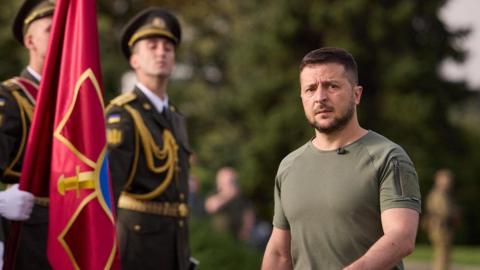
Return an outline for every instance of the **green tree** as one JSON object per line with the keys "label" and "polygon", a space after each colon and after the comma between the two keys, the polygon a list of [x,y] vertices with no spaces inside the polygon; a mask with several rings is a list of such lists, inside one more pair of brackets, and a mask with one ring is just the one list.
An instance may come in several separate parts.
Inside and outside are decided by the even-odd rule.
{"label": "green tree", "polygon": [[[302,56],[310,50],[323,46],[344,47],[357,58],[360,69],[360,83],[366,88],[360,110],[361,123],[365,127],[380,132],[403,146],[415,161],[420,177],[421,186],[424,193],[429,189],[434,171],[441,167],[449,167],[457,171],[459,193],[468,195],[461,202],[470,202],[474,197],[466,191],[472,190],[473,176],[479,174],[473,160],[478,143],[470,139],[476,134],[461,128],[451,117],[452,109],[473,96],[463,82],[455,83],[444,80],[438,73],[438,67],[444,58],[463,59],[463,51],[455,46],[455,41],[463,37],[468,31],[449,31],[438,17],[438,12],[446,1],[384,1],[362,0],[340,1],[262,1],[248,0],[241,3],[217,7],[207,4],[197,13],[195,7],[181,6],[182,10],[190,10],[185,20],[197,34],[186,46],[185,50],[196,53],[189,58],[198,75],[207,64],[222,70],[222,80],[214,83],[202,76],[195,76],[192,80],[181,83],[181,101],[188,105],[185,113],[193,118],[193,140],[202,166],[210,172],[224,162],[240,168],[242,184],[247,194],[254,198],[263,217],[270,219],[272,208],[272,188],[276,169],[281,158],[313,136],[313,130],[306,124],[298,95],[298,65]],[[464,237],[474,232],[474,226],[463,224],[463,242],[480,240]],[[220,21],[226,32],[216,31],[215,24]],[[472,220],[478,221],[480,217],[473,215]]]}
{"label": "green tree", "polygon": [[[314,134],[304,118],[299,97],[298,82],[298,65],[302,56],[310,50],[323,46],[343,47],[356,56],[360,69],[360,82],[365,89],[359,114],[364,127],[380,132],[403,146],[415,161],[420,177],[422,191],[425,195],[432,183],[431,176],[439,167],[451,167],[457,174],[457,191],[470,221],[463,224],[460,242],[480,242],[480,237],[474,227],[480,223],[480,214],[474,214],[475,196],[479,190],[474,184],[479,171],[475,163],[479,146],[477,139],[479,133],[457,115],[464,115],[463,104],[473,96],[463,82],[448,82],[439,76],[438,68],[443,59],[450,58],[461,61],[465,55],[454,43],[466,35],[468,31],[449,31],[438,17],[438,11],[447,2],[442,0],[412,1],[394,1],[355,0],[343,1],[290,1],[286,0],[264,1],[255,0],[235,1],[165,1],[161,4],[179,14],[184,26],[184,41],[179,49],[179,62],[190,70],[190,76],[173,82],[170,93],[182,111],[189,119],[191,139],[200,164],[193,169],[211,188],[215,170],[226,164],[240,168],[242,186],[247,194],[254,199],[263,218],[271,219],[273,181],[278,164],[285,155],[302,144]],[[104,32],[118,31],[126,18],[156,1],[117,0],[101,2],[109,24],[103,27]],[[113,45],[103,45],[104,68],[106,80],[118,81],[118,61],[112,51]],[[104,34],[104,43],[112,42],[111,34]]]}
{"label": "green tree", "polygon": [[14,14],[13,10],[17,10],[20,5],[21,1],[2,1],[0,12],[0,59],[2,59],[3,63],[0,67],[0,81],[2,81],[13,76],[18,76],[26,64],[27,56],[27,50],[14,39],[12,32],[12,26],[14,18]]}

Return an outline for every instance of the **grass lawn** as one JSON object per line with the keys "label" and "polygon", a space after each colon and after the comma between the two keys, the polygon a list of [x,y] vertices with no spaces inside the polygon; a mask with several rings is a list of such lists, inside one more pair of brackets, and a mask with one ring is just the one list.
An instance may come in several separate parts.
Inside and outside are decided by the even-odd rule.
{"label": "grass lawn", "polygon": [[[454,246],[453,253],[452,262],[456,264],[480,266],[480,246]],[[405,260],[418,261],[431,261],[432,255],[432,249],[430,245],[422,244],[416,245],[415,251]]]}

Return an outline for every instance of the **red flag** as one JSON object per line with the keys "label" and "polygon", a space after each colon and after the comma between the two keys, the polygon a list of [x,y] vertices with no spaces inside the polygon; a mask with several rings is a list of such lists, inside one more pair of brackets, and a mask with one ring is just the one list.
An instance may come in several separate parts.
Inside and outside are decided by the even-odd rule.
{"label": "red flag", "polygon": [[118,249],[116,242],[112,195],[108,169],[104,115],[103,90],[101,79],[95,0],[57,0],[50,39],[50,43],[42,78],[37,102],[23,165],[20,187],[33,193],[37,196],[50,196],[50,208],[48,246],[48,256],[51,266],[55,269],[119,269]]}

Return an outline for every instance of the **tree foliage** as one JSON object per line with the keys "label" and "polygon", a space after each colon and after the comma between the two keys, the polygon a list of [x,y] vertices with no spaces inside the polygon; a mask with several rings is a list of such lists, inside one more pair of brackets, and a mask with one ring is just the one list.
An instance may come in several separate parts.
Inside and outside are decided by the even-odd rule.
{"label": "tree foliage", "polygon": [[[478,152],[478,144],[471,139],[479,134],[468,131],[451,118],[452,112],[466,101],[474,98],[474,93],[468,90],[463,82],[448,82],[439,75],[438,68],[444,58],[463,60],[464,52],[455,46],[455,41],[467,34],[467,30],[449,31],[438,17],[438,12],[446,1],[384,1],[362,0],[340,1],[260,1],[250,0],[231,6],[208,6],[206,14],[188,5],[182,9],[199,11],[200,19],[191,13],[194,31],[206,35],[198,35],[183,47],[207,58],[207,61],[189,61],[199,73],[205,66],[212,65],[222,70],[222,81],[213,83],[201,75],[181,83],[181,100],[188,104],[186,114],[193,117],[194,126],[192,134],[202,168],[210,172],[226,162],[240,168],[243,188],[256,202],[262,216],[271,217],[273,180],[279,161],[288,153],[313,136],[313,130],[306,124],[298,95],[298,65],[302,56],[310,50],[323,46],[344,47],[357,58],[360,69],[360,82],[365,89],[359,113],[363,127],[380,132],[404,147],[415,162],[419,173],[422,191],[425,196],[432,183],[431,175],[440,167],[450,167],[457,173],[459,198],[465,209],[466,217],[476,222],[463,225],[460,240],[466,242],[480,241],[465,235],[477,235],[471,224],[476,224],[480,218],[469,205],[477,188],[471,184],[478,171],[474,158]],[[218,31],[217,23],[225,24],[220,28],[228,31]]]}

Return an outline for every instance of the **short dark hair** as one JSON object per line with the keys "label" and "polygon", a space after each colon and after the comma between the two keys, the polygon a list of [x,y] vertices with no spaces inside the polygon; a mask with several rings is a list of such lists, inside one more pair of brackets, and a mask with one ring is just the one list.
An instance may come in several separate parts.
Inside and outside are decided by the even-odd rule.
{"label": "short dark hair", "polygon": [[311,65],[327,63],[337,63],[342,65],[350,78],[351,82],[354,84],[358,84],[358,70],[356,62],[352,55],[344,49],[331,47],[324,47],[311,51],[304,56],[301,62],[300,67],[300,72],[307,66]]}

